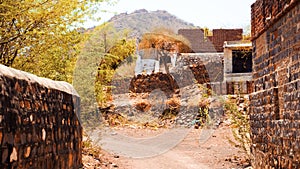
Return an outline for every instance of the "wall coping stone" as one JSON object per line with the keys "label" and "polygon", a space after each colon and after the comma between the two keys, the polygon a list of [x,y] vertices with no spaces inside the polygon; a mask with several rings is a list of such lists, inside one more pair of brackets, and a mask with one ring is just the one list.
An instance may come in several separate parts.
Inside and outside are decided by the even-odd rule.
{"label": "wall coping stone", "polygon": [[55,81],[47,78],[39,77],[33,74],[23,71],[8,67],[1,64],[0,65],[0,76],[5,76],[18,79],[25,80],[29,82],[30,83],[37,83],[48,88],[57,90],[68,93],[69,94],[80,97],[79,95],[71,84],[68,83],[63,81]]}

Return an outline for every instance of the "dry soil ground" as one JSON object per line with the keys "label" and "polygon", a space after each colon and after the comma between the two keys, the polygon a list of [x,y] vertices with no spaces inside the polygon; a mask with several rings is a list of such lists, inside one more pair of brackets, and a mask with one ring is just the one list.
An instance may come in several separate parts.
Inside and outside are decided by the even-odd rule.
{"label": "dry soil ground", "polygon": [[[83,155],[84,168],[109,168],[132,169],[231,169],[246,168],[248,164],[245,160],[246,155],[237,148],[229,143],[228,138],[232,138],[231,130],[226,122],[221,124],[207,140],[199,140],[202,130],[203,129],[191,129],[184,139],[180,143],[170,150],[160,155],[147,158],[132,158],[107,152],[102,149],[100,156],[96,158],[88,155]],[[132,136],[140,137],[158,134],[162,131],[152,131],[149,129],[143,129],[124,128],[116,130],[120,133]]]}

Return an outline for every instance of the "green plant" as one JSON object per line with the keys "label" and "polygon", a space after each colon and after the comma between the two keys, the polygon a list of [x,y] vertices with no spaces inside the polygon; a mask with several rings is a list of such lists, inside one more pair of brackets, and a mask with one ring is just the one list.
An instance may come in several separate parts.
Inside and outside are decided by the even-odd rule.
{"label": "green plant", "polygon": [[[230,120],[231,124],[232,132],[234,140],[228,138],[230,143],[244,151],[247,155],[248,156],[248,160],[250,160],[250,147],[251,143],[250,132],[249,111],[249,100],[246,99],[239,95],[237,98],[228,98],[225,102],[224,106],[225,106],[226,113],[228,116]],[[243,102],[243,106],[241,107],[237,106]]]}
{"label": "green plant", "polygon": [[[110,48],[108,52],[100,59],[100,63],[99,63],[97,75],[95,83],[95,91],[98,104],[101,107],[106,107],[108,102],[109,101],[110,101],[112,96],[111,92],[113,87],[111,84],[113,77],[116,72],[117,68],[121,65],[121,63],[127,59],[130,61],[127,62],[131,63],[130,60],[133,61],[133,56],[135,52],[135,43],[134,39],[130,39],[126,40],[126,38],[124,38],[116,41],[113,47]],[[132,58],[132,59],[128,59],[128,58]]]}
{"label": "green plant", "polygon": [[[247,154],[247,159],[250,163],[251,156],[250,151],[251,141],[250,134],[249,103],[249,99],[245,96],[240,94],[236,96],[231,96],[223,98],[224,97],[217,97],[215,93],[209,88],[199,84],[199,90],[204,91],[204,93],[202,93],[202,97],[199,102],[199,112],[198,116],[197,121],[200,125],[212,123],[213,119],[212,120],[210,116],[209,109],[214,106],[213,104],[217,106],[223,106],[225,110],[226,114],[225,115],[229,118],[233,135],[233,139],[229,138],[228,139],[231,144],[239,148]],[[215,97],[216,99],[215,103],[210,102],[208,98]],[[216,102],[220,102],[222,104],[216,103]],[[200,127],[199,126],[194,127]]]}
{"label": "green plant", "polygon": [[212,124],[212,120],[210,116],[210,110],[211,106],[210,99],[211,96],[216,96],[214,92],[210,89],[201,84],[199,84],[198,87],[201,92],[201,97],[198,101],[198,105],[196,106],[199,106],[198,113],[195,120],[193,122],[195,128],[198,129],[199,127],[203,127],[205,125],[210,125]]}
{"label": "green plant", "polygon": [[[88,137],[86,140],[82,141],[82,144],[83,152],[81,153],[86,154],[94,157],[98,157],[99,155],[100,153],[101,155],[101,147],[97,145],[93,144],[92,139],[91,141]],[[85,137],[87,137],[86,135]]]}

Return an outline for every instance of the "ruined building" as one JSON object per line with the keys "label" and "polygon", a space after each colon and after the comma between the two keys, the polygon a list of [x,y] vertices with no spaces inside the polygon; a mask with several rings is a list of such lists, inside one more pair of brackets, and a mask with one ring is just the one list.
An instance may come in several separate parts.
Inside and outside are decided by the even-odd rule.
{"label": "ruined building", "polygon": [[248,94],[252,92],[252,45],[250,41],[225,41],[224,44],[224,56],[223,60],[224,64],[224,82],[226,82],[227,88],[227,94]]}
{"label": "ruined building", "polygon": [[299,102],[300,92],[300,0],[257,0],[252,6],[252,19],[253,57],[253,72],[254,90],[250,98],[251,104],[250,110],[251,136],[253,144],[251,149],[254,159],[253,167],[257,169],[264,168],[276,168],[295,169],[300,168],[300,106]]}
{"label": "ruined building", "polygon": [[[213,30],[213,35],[208,35],[208,33],[201,29],[180,29],[178,34],[182,35],[188,40],[187,44],[179,40],[175,40],[169,37],[158,34],[150,34],[153,36],[145,38],[141,43],[148,48],[140,50],[136,64],[135,75],[139,75],[145,73],[149,75],[160,72],[169,74],[170,72],[174,78],[179,78],[179,76],[184,76],[186,80],[180,78],[181,86],[185,86],[194,82],[189,81],[194,78],[197,83],[207,85],[208,88],[213,90],[217,94],[249,94],[252,90],[252,46],[251,41],[242,41],[242,29],[217,29]],[[184,67],[188,66],[193,75],[189,78],[180,70],[182,66]],[[156,44],[160,50],[158,50],[150,46]]]}

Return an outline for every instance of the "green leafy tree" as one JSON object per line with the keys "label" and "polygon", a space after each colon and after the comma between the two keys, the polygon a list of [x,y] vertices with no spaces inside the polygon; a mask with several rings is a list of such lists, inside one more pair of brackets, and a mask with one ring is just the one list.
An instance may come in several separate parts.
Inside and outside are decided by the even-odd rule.
{"label": "green leafy tree", "polygon": [[100,107],[107,107],[106,103],[111,99],[111,91],[113,87],[111,84],[114,75],[116,71],[116,70],[119,66],[126,58],[130,57],[134,54],[135,50],[135,40],[133,39],[121,39],[116,42],[115,46],[112,47],[108,52],[101,60],[98,68],[98,72],[95,85],[95,90],[98,103]]}
{"label": "green leafy tree", "polygon": [[[129,38],[127,30],[117,32],[115,29],[113,24],[109,23],[105,23],[86,33],[88,39],[82,44],[82,49],[80,53],[75,67],[73,85],[81,97],[81,107],[82,121],[86,126],[90,126],[95,123],[94,118],[97,113],[97,107],[105,105],[109,95],[107,92],[111,88],[109,83],[115,71],[112,67],[116,68],[118,64],[124,57],[129,56],[133,52],[134,54],[135,44],[135,40]],[[129,45],[131,49],[126,49]]]}
{"label": "green leafy tree", "polygon": [[10,66],[42,76],[57,80],[72,81],[72,74],[74,65],[78,52],[78,48],[77,44],[83,39],[83,34],[77,29],[84,20],[91,15],[104,0],[0,0],[0,63]]}

